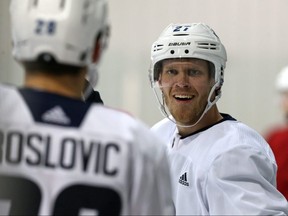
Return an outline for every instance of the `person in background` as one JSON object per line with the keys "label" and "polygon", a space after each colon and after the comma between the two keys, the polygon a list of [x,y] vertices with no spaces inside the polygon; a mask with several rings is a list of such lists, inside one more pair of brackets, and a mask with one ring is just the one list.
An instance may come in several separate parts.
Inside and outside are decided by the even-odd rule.
{"label": "person in background", "polygon": [[288,162],[288,65],[281,70],[277,76],[276,81],[276,89],[279,95],[280,99],[280,104],[281,110],[283,114],[284,124],[275,127],[266,132],[265,136],[266,140],[270,145],[275,156],[278,167],[277,174],[277,187],[279,190],[286,198],[288,201],[288,176],[287,172]]}
{"label": "person in background", "polygon": [[96,103],[88,103],[83,101],[83,91],[89,69],[101,53],[98,37],[103,28],[102,21],[107,15],[108,3],[104,0],[11,0],[10,10],[12,27],[13,56],[25,69],[25,79],[23,87],[18,87],[0,84],[0,215],[172,215],[174,211],[171,192],[170,175],[165,147],[149,129],[148,127],[128,114]]}
{"label": "person in background", "polygon": [[86,76],[86,80],[84,89],[83,94],[84,100],[87,102],[97,103],[104,104],[99,91],[93,89],[96,87],[96,86],[98,82],[99,76],[98,68],[102,58],[104,52],[107,48],[108,46],[108,42],[110,34],[110,25],[108,21],[108,16],[104,16],[102,20],[101,19],[101,24],[102,28],[97,37],[96,41],[98,41],[98,43],[96,43],[98,47],[96,48],[100,51],[98,55],[93,57],[94,58],[94,62],[88,66],[88,72]]}
{"label": "person in background", "polygon": [[177,215],[288,215],[288,207],[286,199],[276,188],[276,174],[277,166],[272,152],[266,141],[257,132],[246,125],[238,121],[229,114],[221,113],[217,107],[217,102],[221,96],[221,92],[224,79],[224,70],[226,65],[227,57],[225,48],[212,28],[203,23],[182,23],[178,24],[170,24],[153,44],[151,52],[151,66],[149,70],[149,75],[152,87],[160,106],[161,111],[166,118],[155,124],[151,129],[166,142],[169,155],[173,189],[173,199]]}

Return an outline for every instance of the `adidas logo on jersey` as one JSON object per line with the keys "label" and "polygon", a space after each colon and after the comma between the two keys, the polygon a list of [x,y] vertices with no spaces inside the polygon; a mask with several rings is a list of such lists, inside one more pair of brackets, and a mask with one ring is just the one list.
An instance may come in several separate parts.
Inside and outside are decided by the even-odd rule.
{"label": "adidas logo on jersey", "polygon": [[42,120],[48,122],[62,124],[66,125],[70,124],[71,121],[67,116],[63,109],[59,106],[55,106],[55,107],[49,110],[42,115]]}
{"label": "adidas logo on jersey", "polygon": [[185,186],[189,186],[189,184],[187,180],[187,172],[184,173],[184,174],[180,176],[179,183]]}

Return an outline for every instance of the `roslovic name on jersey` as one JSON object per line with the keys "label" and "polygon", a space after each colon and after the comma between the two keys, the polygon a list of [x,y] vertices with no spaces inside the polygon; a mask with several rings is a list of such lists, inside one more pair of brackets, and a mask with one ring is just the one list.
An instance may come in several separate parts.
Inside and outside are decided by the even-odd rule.
{"label": "roslovic name on jersey", "polygon": [[[0,130],[0,165],[4,162],[11,165],[17,165],[21,163],[25,163],[30,166],[39,166],[52,169],[59,169],[70,170],[75,168],[77,163],[80,169],[84,172],[90,171],[96,174],[102,174],[110,176],[115,176],[118,172],[117,164],[109,166],[108,162],[110,157],[117,157],[117,153],[119,155],[121,150],[119,145],[113,142],[108,143],[104,143],[94,140],[87,141],[70,137],[62,137],[58,144],[53,146],[51,144],[55,142],[50,134],[46,134],[34,133],[24,134],[18,131],[9,131],[6,133]],[[56,157],[52,155],[52,149],[56,147],[59,148],[59,153]]]}

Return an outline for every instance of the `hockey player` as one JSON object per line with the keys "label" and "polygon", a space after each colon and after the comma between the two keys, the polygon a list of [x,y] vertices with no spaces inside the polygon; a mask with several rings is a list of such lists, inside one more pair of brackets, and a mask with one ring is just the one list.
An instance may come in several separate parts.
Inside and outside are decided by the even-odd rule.
{"label": "hockey player", "polygon": [[101,21],[101,24],[102,28],[98,35],[96,40],[97,50],[99,50],[97,55],[93,56],[93,63],[89,65],[88,70],[88,72],[86,76],[86,80],[84,88],[83,95],[84,99],[86,102],[99,103],[103,104],[103,101],[99,92],[93,89],[96,87],[98,80],[98,69],[100,62],[101,59],[103,55],[103,52],[107,49],[109,36],[110,36],[110,26],[108,23],[108,17],[106,14]]}
{"label": "hockey player", "polygon": [[107,2],[103,0],[12,0],[10,6],[13,41],[13,55],[25,68],[25,85],[20,88],[0,84],[0,215],[150,215],[173,214],[173,205],[170,187],[170,176],[165,147],[145,125],[127,114],[95,103],[84,103],[82,96],[86,74],[95,57],[99,54],[99,45],[96,39],[102,28],[101,20],[107,15]]}
{"label": "hockey player", "polygon": [[273,152],[275,156],[278,167],[277,174],[277,187],[279,191],[281,191],[288,201],[288,177],[287,173],[288,161],[288,154],[287,156],[288,148],[288,65],[281,70],[277,76],[276,81],[276,88],[278,93],[280,97],[280,102],[281,110],[283,114],[284,118],[284,124],[278,125],[269,130],[265,135],[267,141],[271,147]]}
{"label": "hockey player", "polygon": [[151,57],[150,81],[162,112],[166,118],[153,126],[152,130],[161,137],[167,143],[171,167],[174,203],[177,215],[288,215],[287,201],[275,187],[277,166],[272,152],[265,140],[256,132],[244,124],[236,120],[230,115],[219,112],[216,103],[221,95],[221,89],[224,78],[224,70],[227,58],[225,49],[219,38],[211,28],[205,24],[199,23],[187,24],[172,24],[167,27],[152,46]]}

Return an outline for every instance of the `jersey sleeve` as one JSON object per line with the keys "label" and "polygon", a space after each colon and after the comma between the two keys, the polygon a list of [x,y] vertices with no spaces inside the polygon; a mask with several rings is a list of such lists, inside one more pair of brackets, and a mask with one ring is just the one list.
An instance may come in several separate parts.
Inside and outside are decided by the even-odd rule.
{"label": "jersey sleeve", "polygon": [[163,143],[159,141],[157,137],[152,132],[147,129],[141,134],[136,134],[137,139],[137,143],[142,142],[143,146],[142,152],[137,150],[137,151],[133,153],[133,157],[131,162],[133,167],[132,182],[131,201],[132,203],[131,208],[131,215],[174,215],[175,213],[172,198],[171,179],[167,156],[166,149]]}
{"label": "jersey sleeve", "polygon": [[211,166],[208,173],[205,187],[210,214],[219,215],[223,215],[227,214],[234,215],[243,215],[247,214],[252,215],[288,215],[288,207],[286,199],[283,196],[275,187],[275,179],[276,165],[263,153],[249,147],[238,147],[237,149],[233,149],[217,157]]}

